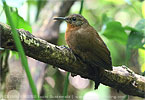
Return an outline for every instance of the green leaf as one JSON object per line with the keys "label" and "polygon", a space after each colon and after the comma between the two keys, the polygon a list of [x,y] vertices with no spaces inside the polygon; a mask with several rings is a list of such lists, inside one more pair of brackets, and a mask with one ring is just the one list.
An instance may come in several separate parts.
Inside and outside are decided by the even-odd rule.
{"label": "green leaf", "polygon": [[143,32],[145,35],[145,19],[142,19],[136,24],[135,29],[136,29]]}
{"label": "green leaf", "polygon": [[[13,12],[12,11],[11,16],[12,19],[15,23],[14,24],[17,29],[23,29],[29,31],[31,33],[32,33],[32,29],[28,22],[27,22],[20,16],[19,16],[17,11]],[[8,24],[9,24],[9,23],[8,22]]]}
{"label": "green leaf", "polygon": [[108,17],[105,13],[103,14],[102,15],[102,23],[105,24],[112,21],[114,20],[110,17]]}
{"label": "green leaf", "polygon": [[145,49],[144,45],[145,43],[145,19],[142,19],[136,24],[135,29],[136,30],[132,30],[129,35],[128,40],[127,47],[131,49],[132,48],[136,49],[139,48]]}
{"label": "green leaf", "polygon": [[125,26],[124,29],[130,31],[138,31],[138,30],[130,26]]}
{"label": "green leaf", "polygon": [[103,33],[104,36],[111,40],[114,40],[120,43],[125,45],[127,41],[128,37],[128,36],[125,31],[120,22],[115,21],[111,21],[107,23],[106,26],[106,27]]}
{"label": "green leaf", "polygon": [[127,56],[126,57],[126,61],[127,63],[131,55],[131,49],[139,49],[137,48],[145,49],[144,44],[145,46],[145,19],[140,20],[136,25],[135,28],[128,27],[128,29],[132,30],[131,31],[128,37],[128,40],[126,52]]}
{"label": "green leaf", "polygon": [[142,46],[145,44],[144,38],[145,40],[145,37],[143,33],[142,32],[138,32],[132,31],[129,36],[128,39],[127,47],[130,48],[134,48],[135,49],[140,48],[145,49],[145,47]]}

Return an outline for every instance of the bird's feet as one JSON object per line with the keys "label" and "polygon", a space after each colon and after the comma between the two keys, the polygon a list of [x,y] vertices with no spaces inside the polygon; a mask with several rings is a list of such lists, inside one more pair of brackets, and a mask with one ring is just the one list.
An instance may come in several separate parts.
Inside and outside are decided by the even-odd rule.
{"label": "bird's feet", "polygon": [[66,49],[72,52],[72,49],[64,45],[63,45],[59,47],[62,47],[60,48]]}
{"label": "bird's feet", "polygon": [[73,77],[77,76],[77,74],[73,73],[71,73],[72,78]]}

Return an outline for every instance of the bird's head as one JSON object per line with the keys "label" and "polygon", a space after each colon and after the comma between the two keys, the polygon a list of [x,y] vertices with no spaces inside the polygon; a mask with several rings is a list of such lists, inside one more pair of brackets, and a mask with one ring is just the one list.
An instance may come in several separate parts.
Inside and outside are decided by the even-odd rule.
{"label": "bird's head", "polygon": [[53,19],[56,20],[62,20],[63,22],[63,20],[67,22],[67,24],[68,24],[74,27],[82,26],[83,25],[88,24],[88,22],[82,15],[78,14],[73,14],[71,15],[70,15],[66,17],[57,17]]}

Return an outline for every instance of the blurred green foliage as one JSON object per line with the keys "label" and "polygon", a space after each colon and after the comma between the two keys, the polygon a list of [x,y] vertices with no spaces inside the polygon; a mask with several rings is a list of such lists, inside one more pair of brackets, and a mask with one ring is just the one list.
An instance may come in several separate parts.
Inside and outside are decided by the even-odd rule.
{"label": "blurred green foliage", "polygon": [[125,31],[120,22],[115,21],[111,21],[106,24],[106,28],[104,30],[103,35],[109,39],[110,41],[111,39],[116,41],[120,43],[125,45],[127,41],[128,36],[127,35],[125,32]]}
{"label": "blurred green foliage", "polygon": [[131,31],[128,37],[127,49],[126,52],[127,50],[126,57],[127,62],[128,61],[131,55],[131,49],[137,49],[142,48],[140,49],[145,49],[145,45],[144,47],[145,43],[145,40],[144,42],[145,36],[145,19],[142,19],[139,21],[138,22],[135,27],[136,28],[131,28],[130,27]]}
{"label": "blurred green foliage", "polygon": [[[14,22],[15,27],[18,29],[23,29],[29,31],[31,33],[32,33],[32,29],[29,23],[22,18],[18,13],[18,11],[14,11],[11,13],[11,17]],[[10,23],[8,22],[7,22],[8,24]]]}

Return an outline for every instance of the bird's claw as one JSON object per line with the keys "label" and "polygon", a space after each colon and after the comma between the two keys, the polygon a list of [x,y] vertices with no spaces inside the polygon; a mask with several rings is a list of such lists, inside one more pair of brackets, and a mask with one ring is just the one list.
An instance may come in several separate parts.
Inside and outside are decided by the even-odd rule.
{"label": "bird's claw", "polygon": [[77,76],[77,74],[73,73],[71,73],[72,78],[73,77]]}
{"label": "bird's claw", "polygon": [[72,49],[64,45],[60,46],[60,47],[68,50],[72,52]]}

